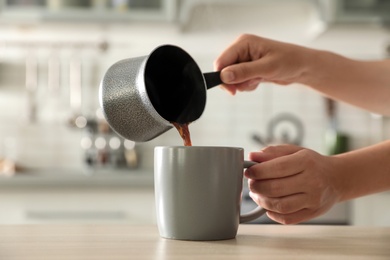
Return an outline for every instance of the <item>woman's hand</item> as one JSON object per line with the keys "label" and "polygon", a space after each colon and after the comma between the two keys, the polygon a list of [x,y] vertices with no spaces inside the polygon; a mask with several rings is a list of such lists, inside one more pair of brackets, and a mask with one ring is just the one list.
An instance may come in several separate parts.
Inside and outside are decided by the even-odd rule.
{"label": "woman's hand", "polygon": [[250,91],[255,89],[261,81],[265,81],[285,85],[293,83],[298,83],[306,85],[331,98],[348,103],[373,112],[390,116],[390,72],[390,60],[368,61],[353,60],[331,52],[312,49],[297,45],[280,42],[252,35],[242,35],[217,58],[214,63],[215,70],[221,71],[222,87],[233,95],[238,91]]}
{"label": "woman's hand", "polygon": [[272,82],[284,85],[299,81],[301,76],[305,74],[308,63],[305,59],[314,51],[300,46],[271,40],[252,35],[242,35],[215,60],[214,64],[215,70],[221,70],[221,78],[224,83],[222,86],[229,92],[234,95],[237,91],[249,91],[255,89],[261,81],[265,81]]}
{"label": "woman's hand", "polygon": [[326,212],[336,203],[340,201],[341,195],[338,188],[338,181],[333,157],[321,155],[311,150],[291,145],[279,145],[277,146],[270,146],[259,152],[254,152],[250,154],[250,159],[260,163],[246,170],[245,175],[248,179],[248,183],[250,191],[250,195],[257,204],[267,210],[267,215],[275,221],[284,224],[293,224],[308,220],[318,216]]}

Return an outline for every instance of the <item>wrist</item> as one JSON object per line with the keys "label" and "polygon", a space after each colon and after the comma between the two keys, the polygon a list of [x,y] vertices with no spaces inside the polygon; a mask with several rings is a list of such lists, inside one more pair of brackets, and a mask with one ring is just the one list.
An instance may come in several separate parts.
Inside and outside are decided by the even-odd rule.
{"label": "wrist", "polygon": [[328,61],[332,59],[328,56],[333,54],[332,53],[325,51],[307,48],[303,53],[302,57],[302,61],[301,72],[297,82],[311,87],[317,86],[323,82],[326,77],[323,70],[327,70],[326,69]]}
{"label": "wrist", "polygon": [[346,168],[344,164],[344,160],[336,155],[334,156],[329,156],[330,160],[330,164],[332,167],[331,173],[330,171],[334,190],[337,195],[337,202],[340,202],[345,201],[351,199],[352,193],[351,188],[353,189],[353,184],[351,187],[351,182],[349,181],[348,181],[350,177]]}
{"label": "wrist", "polygon": [[353,151],[337,155],[331,157],[331,162],[332,168],[331,172],[334,179],[335,188],[340,195],[340,201],[344,201],[357,198],[363,196],[380,192],[390,189],[389,159],[390,153],[390,141],[386,141],[381,143]]}

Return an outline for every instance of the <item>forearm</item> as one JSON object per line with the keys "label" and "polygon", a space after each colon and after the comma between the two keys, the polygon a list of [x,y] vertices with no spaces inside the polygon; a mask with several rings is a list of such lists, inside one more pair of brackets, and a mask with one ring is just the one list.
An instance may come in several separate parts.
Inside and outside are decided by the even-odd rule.
{"label": "forearm", "polygon": [[390,141],[386,141],[369,147],[346,153],[334,156],[334,167],[336,170],[333,176],[341,196],[340,200],[343,201],[387,190],[390,190]]}
{"label": "forearm", "polygon": [[376,61],[360,61],[349,59],[339,55],[330,52],[313,50],[308,51],[312,51],[311,55],[306,55],[307,63],[307,67],[305,71],[302,75],[299,82],[309,86],[318,91],[334,99],[346,102],[351,104],[373,112],[386,115],[390,115],[390,60]]}

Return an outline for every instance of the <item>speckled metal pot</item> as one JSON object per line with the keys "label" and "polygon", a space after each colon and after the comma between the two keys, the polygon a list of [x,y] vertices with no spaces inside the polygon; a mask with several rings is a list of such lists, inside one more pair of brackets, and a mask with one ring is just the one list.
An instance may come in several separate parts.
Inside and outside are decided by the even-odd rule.
{"label": "speckled metal pot", "polygon": [[100,102],[105,117],[112,129],[125,138],[134,141],[147,141],[170,129],[172,125],[159,115],[153,106],[147,94],[143,74],[144,76],[145,65],[149,56],[126,59],[120,61],[112,65],[105,74],[101,82],[100,89]]}
{"label": "speckled metal pot", "polygon": [[100,85],[100,102],[105,117],[112,129],[125,138],[133,141],[144,142],[152,139],[172,128],[171,122],[188,123],[194,121],[200,117],[203,112],[206,101],[206,90],[221,83],[219,72],[214,72],[202,74],[198,66],[191,56],[179,47],[168,45],[162,45],[152,51],[151,55],[121,60],[112,65],[105,74]]}

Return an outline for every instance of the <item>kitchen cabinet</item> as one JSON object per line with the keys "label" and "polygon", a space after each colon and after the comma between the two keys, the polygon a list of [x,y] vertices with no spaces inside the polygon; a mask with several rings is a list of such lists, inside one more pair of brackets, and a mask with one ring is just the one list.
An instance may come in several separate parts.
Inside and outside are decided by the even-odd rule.
{"label": "kitchen cabinet", "polygon": [[176,0],[153,0],[149,1],[137,0],[86,0],[80,1],[58,0],[49,0],[45,1],[39,0],[29,1],[7,0],[0,0],[1,6],[1,11],[0,20],[3,22],[20,22],[43,21],[90,22],[111,22],[134,21],[170,21],[174,19],[176,7]]}
{"label": "kitchen cabinet", "polygon": [[390,209],[389,205],[390,197],[390,192],[385,192],[376,194],[360,198],[353,201],[352,212],[352,224],[360,226],[390,226]]}
{"label": "kitchen cabinet", "polygon": [[89,224],[110,223],[129,224],[133,225],[146,224],[155,224],[155,216],[154,195],[152,187],[129,188],[123,187],[91,187],[83,186],[74,188],[70,187],[16,188],[8,188],[0,190],[0,224],[27,224],[50,223],[85,223]]}

